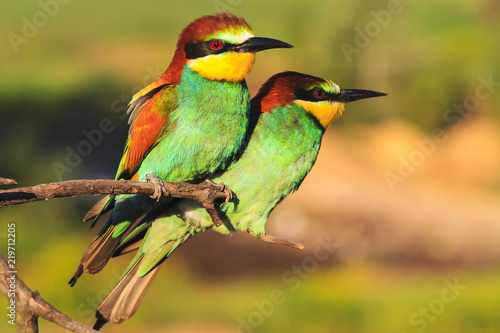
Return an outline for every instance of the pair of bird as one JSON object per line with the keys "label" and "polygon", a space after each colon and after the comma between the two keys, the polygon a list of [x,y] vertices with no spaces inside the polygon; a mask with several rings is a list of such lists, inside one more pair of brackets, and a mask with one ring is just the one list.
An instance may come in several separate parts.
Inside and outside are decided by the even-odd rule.
{"label": "pair of bird", "polygon": [[[100,329],[106,322],[121,323],[135,313],[148,287],[164,261],[177,247],[196,234],[210,228],[221,233],[245,231],[266,242],[277,243],[281,241],[266,234],[265,225],[271,212],[285,197],[298,188],[315,163],[325,129],[336,119],[341,116],[346,103],[361,99],[386,95],[375,91],[341,89],[331,81],[295,72],[285,72],[274,75],[265,82],[251,101],[245,79],[254,62],[254,53],[268,49],[293,47],[276,39],[254,37],[252,30],[244,19],[227,13],[199,17],[188,25],[180,35],[172,61],[163,75],[135,95],[130,103],[130,131],[115,179],[201,182],[207,178],[226,184],[236,196],[220,208],[225,225],[216,227],[203,207],[193,200],[164,197],[158,202],[146,196],[130,195],[108,196],[96,204],[83,219],[95,221],[110,216],[99,234],[87,249],[75,274],[69,283],[73,285],[84,272],[95,274],[100,271],[112,257],[134,250],[138,251],[121,279],[97,309],[95,329]],[[300,248],[295,242],[281,242]]]}

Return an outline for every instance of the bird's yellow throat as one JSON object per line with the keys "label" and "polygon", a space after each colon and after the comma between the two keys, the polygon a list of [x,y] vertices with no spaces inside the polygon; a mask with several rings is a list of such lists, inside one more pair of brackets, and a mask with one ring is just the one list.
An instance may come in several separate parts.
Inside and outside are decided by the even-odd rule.
{"label": "bird's yellow throat", "polygon": [[223,80],[231,82],[238,82],[244,80],[244,79],[250,71],[253,65],[255,57],[253,53],[247,53],[229,52],[216,55],[211,55],[201,58],[193,59],[186,61],[189,68],[195,71],[200,75],[210,80]]}
{"label": "bird's yellow throat", "polygon": [[345,103],[325,101],[319,102],[315,102],[300,100],[296,100],[293,102],[306,110],[312,114],[320,123],[325,129],[335,120],[339,118],[344,110]]}

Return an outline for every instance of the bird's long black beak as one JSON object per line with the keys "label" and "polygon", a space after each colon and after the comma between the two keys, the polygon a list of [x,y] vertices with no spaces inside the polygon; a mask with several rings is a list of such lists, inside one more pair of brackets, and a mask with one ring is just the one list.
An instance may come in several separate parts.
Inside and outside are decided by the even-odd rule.
{"label": "bird's long black beak", "polygon": [[278,48],[292,48],[293,46],[285,42],[278,40],[270,38],[258,37],[254,37],[249,39],[235,48],[238,52],[245,52],[254,53],[265,50],[269,49]]}
{"label": "bird's long black beak", "polygon": [[388,94],[384,93],[375,91],[368,90],[354,89],[341,89],[339,95],[337,95],[339,101],[343,103],[346,103],[355,101],[363,99],[382,96],[386,96]]}

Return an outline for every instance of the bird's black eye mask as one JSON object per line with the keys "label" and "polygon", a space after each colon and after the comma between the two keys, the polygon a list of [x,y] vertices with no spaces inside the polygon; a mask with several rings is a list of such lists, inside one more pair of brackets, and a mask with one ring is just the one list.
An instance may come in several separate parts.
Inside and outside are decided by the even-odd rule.
{"label": "bird's black eye mask", "polygon": [[207,41],[195,43],[186,43],[184,49],[187,59],[194,59],[204,57],[208,55],[215,54],[220,54],[229,51],[237,51],[237,45],[231,44],[223,41],[219,39],[212,39]]}
{"label": "bird's black eye mask", "polygon": [[302,89],[298,89],[295,93],[296,99],[307,101],[315,102],[322,101],[340,101],[340,94],[333,93],[327,92],[323,89],[317,87],[309,90]]}

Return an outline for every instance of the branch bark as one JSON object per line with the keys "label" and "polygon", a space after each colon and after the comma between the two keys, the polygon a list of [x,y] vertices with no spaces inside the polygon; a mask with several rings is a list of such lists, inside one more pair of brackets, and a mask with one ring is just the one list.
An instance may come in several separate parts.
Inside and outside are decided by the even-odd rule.
{"label": "branch bark", "polygon": [[42,298],[37,291],[33,291],[25,285],[25,283],[17,276],[17,272],[12,272],[9,267],[4,257],[0,253],[0,288],[2,292],[9,301],[9,306],[14,303],[16,318],[16,324],[18,332],[38,332],[37,318],[41,317],[73,332],[87,333],[98,332],[89,327],[74,320],[56,309]]}
{"label": "branch bark", "polygon": [[[38,185],[36,186],[4,190],[0,190],[0,207],[12,206],[37,201],[61,197],[73,197],[87,195],[110,194],[132,194],[153,195],[155,192],[155,187],[153,183],[125,180],[71,180]],[[165,187],[170,197],[192,199],[201,203],[206,209],[212,218],[215,225],[220,226],[222,223],[215,210],[214,203],[225,201],[229,198],[231,198],[232,192],[222,184],[216,184],[210,181],[206,181],[199,184],[193,184],[182,182],[164,182]]]}
{"label": "branch bark", "polygon": [[12,179],[4,178],[0,177],[0,186],[15,185],[17,185],[17,182],[16,181]]}

